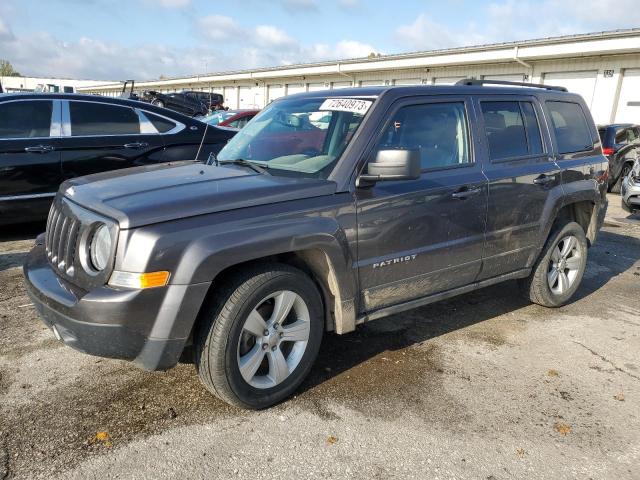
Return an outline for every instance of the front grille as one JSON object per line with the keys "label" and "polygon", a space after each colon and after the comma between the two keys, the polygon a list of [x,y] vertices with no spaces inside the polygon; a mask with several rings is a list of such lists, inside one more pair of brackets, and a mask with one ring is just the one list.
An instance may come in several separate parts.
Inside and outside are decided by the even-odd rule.
{"label": "front grille", "polygon": [[69,276],[74,276],[74,267],[78,235],[81,223],[79,219],[75,218],[69,209],[64,209],[64,204],[61,202],[54,201],[48,216],[45,239],[45,247],[47,256],[52,266]]}

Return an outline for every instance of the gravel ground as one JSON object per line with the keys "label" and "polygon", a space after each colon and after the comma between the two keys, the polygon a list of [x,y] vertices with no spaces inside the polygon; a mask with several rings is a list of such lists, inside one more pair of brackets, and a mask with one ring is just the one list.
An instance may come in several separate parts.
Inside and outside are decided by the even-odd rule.
{"label": "gravel ground", "polygon": [[164,373],[141,372],[128,363],[87,356],[60,345],[38,319],[23,289],[20,266],[41,224],[0,233],[0,479],[29,478],[279,478],[476,478],[489,479],[518,478],[640,479],[640,218],[627,217],[617,206],[620,200],[613,195],[606,225],[590,255],[585,280],[573,303],[553,311],[521,301],[514,283],[507,283],[369,324],[346,336],[327,335],[315,370],[293,399],[264,412],[239,411],[206,394],[189,364]]}

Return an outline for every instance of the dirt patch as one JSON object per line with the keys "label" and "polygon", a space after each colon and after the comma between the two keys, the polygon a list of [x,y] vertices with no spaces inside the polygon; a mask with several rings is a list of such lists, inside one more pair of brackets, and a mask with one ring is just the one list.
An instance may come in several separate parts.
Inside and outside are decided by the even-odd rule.
{"label": "dirt patch", "polygon": [[[137,438],[144,437],[179,426],[207,422],[220,417],[247,415],[218,400],[206,391],[199,382],[192,366],[182,365],[166,373],[148,373],[119,362],[109,362],[103,374],[99,369],[71,385],[55,390],[49,395],[39,396],[38,400],[15,408],[7,404],[1,408],[0,431],[4,432],[7,448],[16,454],[11,458],[11,469],[28,478],[49,472],[59,473],[71,468],[89,455],[105,454]],[[106,449],[102,443],[90,442],[97,432],[108,432],[112,446]]]}

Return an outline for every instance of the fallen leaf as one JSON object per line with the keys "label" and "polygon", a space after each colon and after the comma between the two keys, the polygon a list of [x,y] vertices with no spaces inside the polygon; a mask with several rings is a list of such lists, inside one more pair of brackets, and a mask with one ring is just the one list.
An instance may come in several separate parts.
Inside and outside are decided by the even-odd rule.
{"label": "fallen leaf", "polygon": [[621,402],[625,401],[625,398],[623,393],[619,393],[613,396],[614,399]]}
{"label": "fallen leaf", "polygon": [[93,445],[97,443],[101,444],[107,448],[112,448],[112,442],[109,435],[106,431],[98,431],[96,435],[87,442],[88,445]]}
{"label": "fallen leaf", "polygon": [[553,369],[549,369],[547,372],[547,375],[550,376],[559,376],[559,372],[557,370]]}
{"label": "fallen leaf", "polygon": [[327,439],[327,443],[330,444],[334,444],[339,440],[334,436],[329,436]]}
{"label": "fallen leaf", "polygon": [[558,422],[554,425],[554,429],[559,433],[564,436],[565,436],[572,431],[571,426],[568,426],[570,425],[559,422]]}
{"label": "fallen leaf", "polygon": [[525,454],[525,450],[522,448],[518,448],[516,451],[517,454],[521,456],[523,456]]}

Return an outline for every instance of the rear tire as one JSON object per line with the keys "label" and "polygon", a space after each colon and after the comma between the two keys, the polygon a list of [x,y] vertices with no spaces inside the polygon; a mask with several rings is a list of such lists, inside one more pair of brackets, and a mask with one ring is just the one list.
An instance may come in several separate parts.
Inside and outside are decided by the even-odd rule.
{"label": "rear tire", "polygon": [[300,270],[283,264],[267,264],[243,270],[224,282],[226,287],[219,291],[201,314],[195,334],[195,363],[200,380],[209,391],[224,401],[240,408],[259,409],[270,407],[291,395],[308,374],[318,354],[324,329],[323,305],[318,289],[312,280]]}
{"label": "rear tire", "polygon": [[618,178],[615,183],[611,186],[610,191],[612,193],[620,193],[623,180],[628,175],[631,170],[632,166],[632,165],[628,163],[622,166],[621,172]]}
{"label": "rear tire", "polygon": [[547,307],[559,307],[567,303],[579,287],[586,267],[588,247],[587,239],[581,226],[575,222],[570,222],[552,231],[539,257],[534,266],[530,276],[520,282],[524,295],[534,303]]}

